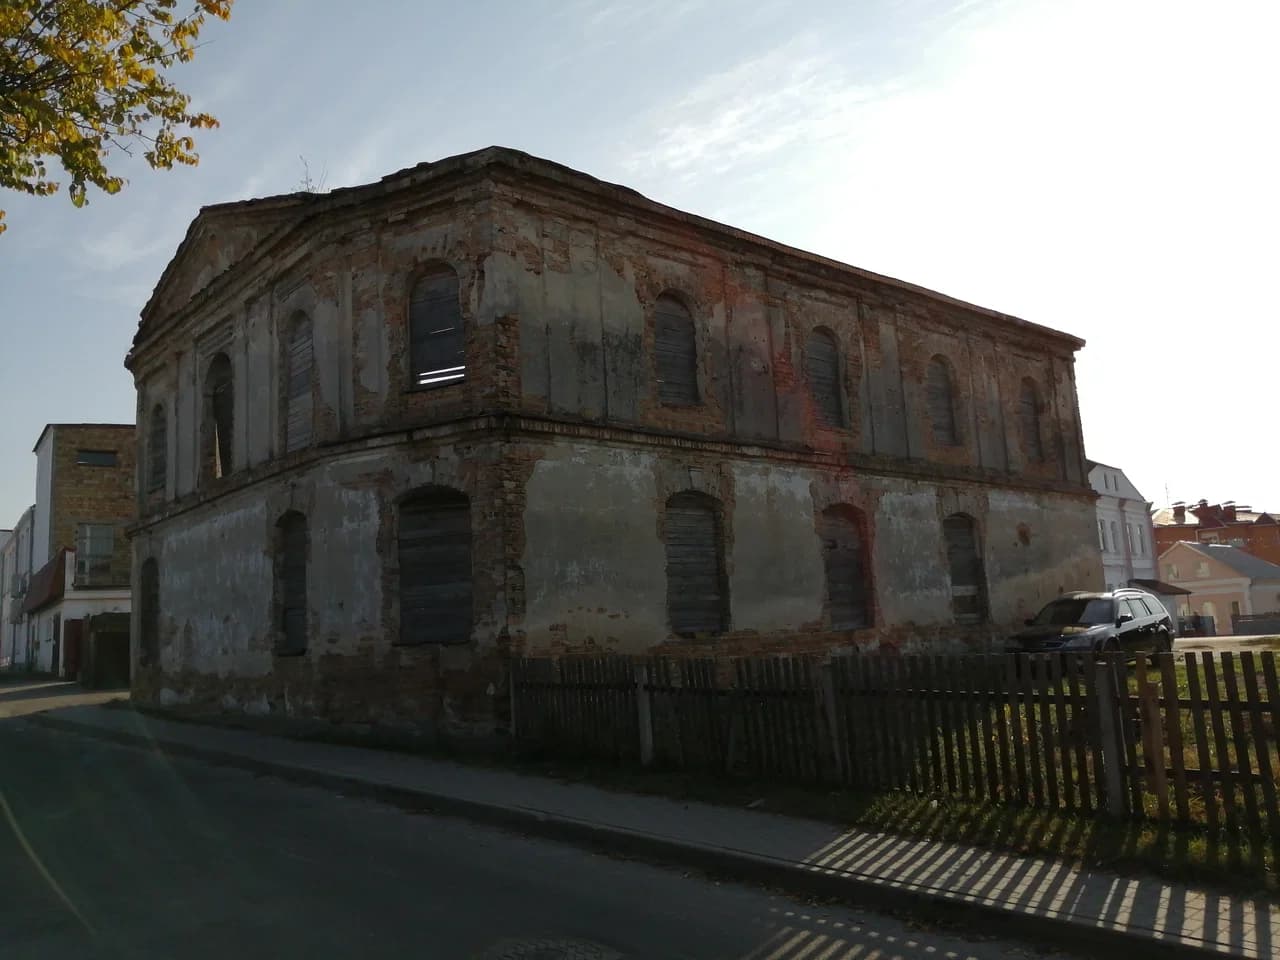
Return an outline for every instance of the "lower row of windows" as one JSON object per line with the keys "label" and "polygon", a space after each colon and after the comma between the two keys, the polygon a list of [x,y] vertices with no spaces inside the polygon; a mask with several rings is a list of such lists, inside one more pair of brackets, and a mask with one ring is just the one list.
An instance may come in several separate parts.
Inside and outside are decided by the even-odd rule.
{"label": "lower row of windows", "polygon": [[[470,500],[463,493],[445,488],[430,488],[410,495],[400,503],[397,536],[401,644],[468,642],[473,622]],[[663,516],[668,618],[672,633],[685,637],[720,634],[729,630],[729,593],[724,556],[723,512],[718,499],[688,490],[670,497]],[[820,513],[817,525],[824,563],[828,621],[832,630],[858,629],[874,625],[874,593],[863,513],[849,505],[833,505]],[[300,512],[289,511],[276,523],[274,616],[281,654],[303,653],[307,648],[308,540],[307,520]],[[947,517],[943,524],[955,621],[964,624],[980,623],[986,616],[985,579],[975,522],[966,514]],[[142,658],[146,663],[158,655],[160,598],[158,560],[149,557],[141,566],[138,601]]]}

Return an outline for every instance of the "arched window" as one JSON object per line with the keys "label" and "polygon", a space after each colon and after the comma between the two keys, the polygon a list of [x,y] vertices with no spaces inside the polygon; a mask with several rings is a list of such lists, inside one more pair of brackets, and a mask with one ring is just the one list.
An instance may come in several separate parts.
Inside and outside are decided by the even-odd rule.
{"label": "arched window", "polygon": [[225,353],[218,353],[210,363],[205,377],[203,447],[204,476],[211,479],[227,476],[233,468],[233,445],[234,409],[233,376],[231,361]]}
{"label": "arched window", "polygon": [[139,627],[139,661],[142,666],[152,665],[158,661],[159,653],[159,587],[158,564],[156,558],[147,558],[141,565],[140,572],[137,610]]}
{"label": "arched window", "polygon": [[728,627],[728,590],[725,573],[723,536],[719,502],[710,496],[694,491],[674,494],[667,502],[665,516],[665,540],[668,618],[673,632],[682,635],[723,633]]}
{"label": "arched window", "polygon": [[289,511],[282,516],[277,524],[276,581],[279,636],[277,646],[277,653],[288,655],[304,653],[307,649],[308,631],[307,567],[308,549],[307,522],[304,515],[296,511]]}
{"label": "arched window", "polygon": [[810,333],[805,345],[805,372],[816,420],[826,427],[843,427],[844,419],[841,400],[839,351],[835,337],[828,330],[816,329]]}
{"label": "arched window", "polygon": [[959,442],[953,385],[950,366],[942,356],[935,356],[929,362],[926,381],[927,404],[934,442],[943,445],[955,445]]}
{"label": "arched window", "polygon": [[872,626],[873,595],[862,531],[862,514],[854,508],[844,505],[834,505],[825,509],[819,517],[819,535],[822,542],[831,628],[837,630],[857,629]]}
{"label": "arched window", "polygon": [[314,363],[312,322],[304,313],[298,313],[292,318],[286,349],[285,418],[285,452],[292,452],[310,445],[312,437],[313,416],[312,384]]}
{"label": "arched window", "polygon": [[955,514],[945,519],[943,526],[950,577],[953,613],[957,624],[974,624],[984,622],[986,615],[985,575],[975,523],[972,517],[965,514]]}
{"label": "arched window", "polygon": [[152,407],[147,434],[147,484],[146,488],[149,493],[162,492],[165,488],[167,472],[167,421],[165,407],[158,403]]}
{"label": "arched window", "polygon": [[427,387],[443,386],[461,381],[466,375],[465,332],[460,300],[459,280],[455,271],[446,264],[438,264],[418,278],[411,292],[409,312],[411,376],[413,385]]}
{"label": "arched window", "polygon": [[430,488],[410,495],[401,503],[399,514],[398,543],[400,589],[400,642],[404,644],[440,643],[445,644],[469,642],[473,625],[470,503],[464,493],[444,488]]}
{"label": "arched window", "polygon": [[665,294],[658,298],[655,307],[655,351],[660,403],[667,405],[695,405],[699,403],[696,342],[693,318],[684,304],[673,295]]}
{"label": "arched window", "polygon": [[1035,383],[1030,377],[1022,380],[1019,402],[1019,420],[1021,437],[1024,451],[1030,462],[1041,462],[1045,459],[1041,433],[1041,425],[1039,393]]}

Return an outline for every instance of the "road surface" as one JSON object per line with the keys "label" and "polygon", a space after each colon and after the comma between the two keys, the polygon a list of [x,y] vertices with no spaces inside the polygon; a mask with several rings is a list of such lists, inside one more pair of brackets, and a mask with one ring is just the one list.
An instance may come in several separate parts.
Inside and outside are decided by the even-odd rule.
{"label": "road surface", "polygon": [[1021,944],[923,930],[864,911],[801,904],[779,895],[446,819],[423,815],[195,761],[180,761],[43,728],[19,718],[0,721],[0,953],[7,960],[299,958],[381,958],[549,960],[723,958],[727,960],[974,959],[1046,957]]}

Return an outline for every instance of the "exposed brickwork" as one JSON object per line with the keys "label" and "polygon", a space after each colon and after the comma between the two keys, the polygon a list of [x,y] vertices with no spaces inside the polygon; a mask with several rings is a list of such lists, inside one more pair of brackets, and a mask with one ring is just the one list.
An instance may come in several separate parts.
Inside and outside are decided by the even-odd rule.
{"label": "exposed brickwork", "polygon": [[[179,350],[195,342],[197,367],[216,346],[236,360],[237,449],[249,451],[230,477],[200,483],[184,465],[138,526],[134,562],[155,556],[162,572],[161,658],[134,681],[141,700],[206,703],[447,733],[491,729],[505,711],[503,660],[513,652],[646,651],[703,655],[815,651],[837,646],[904,649],[951,643],[982,647],[1020,607],[1060,587],[1096,585],[1092,495],[1085,485],[1071,369],[1078,340],[703,222],[554,166],[500,150],[416,169],[374,187],[307,201],[305,225],[261,232],[296,207],[278,202],[245,214],[265,240],[238,263],[222,266],[212,235],[236,222],[232,207],[195,229],[146,314],[129,361],[147,409],[158,400],[177,413],[173,448],[182,464],[198,442],[199,379],[181,374]],[[447,647],[399,645],[398,503],[424,484],[461,490],[470,498],[474,628],[471,644]],[[667,500],[679,491],[705,492],[720,504],[726,576],[734,585],[730,632],[713,638],[676,639],[666,625],[661,556]],[[441,261],[457,272],[466,339],[467,379],[435,390],[410,383],[408,301],[416,276]],[[872,628],[833,633],[823,588],[816,517],[837,503],[859,510],[874,582]],[[970,630],[951,626],[940,520],[958,510],[974,515],[993,574],[1019,584],[998,595],[1001,622]],[[277,606],[271,599],[275,522],[289,508],[307,514],[312,548],[310,644],[302,656],[274,657]],[[297,308],[315,323],[314,446],[282,456],[282,381],[257,359],[282,367],[284,326]],[[684,301],[695,322],[699,403],[685,408],[660,404],[654,364],[654,305],[664,292]],[[830,331],[839,346],[842,427],[827,427],[816,418],[804,369],[805,340],[816,327]],[[924,366],[940,352],[953,367],[960,444],[934,445],[922,408]],[[1027,463],[1014,413],[1023,376],[1040,385],[1044,463]],[[205,543],[227,555],[217,570],[197,570]],[[560,554],[530,535],[533,528],[552,534]],[[768,609],[774,583],[787,615]]]}
{"label": "exposed brickwork", "polygon": [[[123,531],[136,517],[134,490],[136,445],[134,427],[114,425],[53,425],[52,429],[53,459],[50,537],[51,553],[63,548],[75,550],[77,526],[87,523],[112,525],[116,530],[112,569],[120,571],[123,583],[128,579],[130,548]],[[117,466],[94,466],[77,464],[78,453],[83,450],[115,453]]]}

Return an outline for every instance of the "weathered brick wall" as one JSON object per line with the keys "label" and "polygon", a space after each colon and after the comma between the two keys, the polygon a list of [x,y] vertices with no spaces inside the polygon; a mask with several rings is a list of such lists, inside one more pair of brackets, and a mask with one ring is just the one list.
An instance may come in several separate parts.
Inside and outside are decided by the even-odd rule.
{"label": "weathered brick wall", "polygon": [[[124,530],[137,517],[134,491],[136,446],[133,426],[95,425],[67,425],[54,427],[53,474],[50,533],[52,550],[76,548],[76,527],[83,523],[107,524],[115,526],[113,568],[127,575],[130,552]],[[79,450],[112,451],[118,456],[115,467],[79,465],[76,457]]]}
{"label": "weathered brick wall", "polygon": [[[310,200],[304,226],[278,230],[246,261],[220,273],[184,305],[176,294],[160,296],[130,361],[145,408],[162,401],[172,415],[168,483],[139,524],[133,563],[155,557],[161,570],[161,656],[134,680],[138,697],[449,731],[484,730],[502,710],[502,658],[512,649],[751,653],[949,643],[983,645],[1060,590],[1100,585],[1091,492],[1085,487],[1070,338],[716,227],[553,167],[494,161],[492,166],[423,168],[365,192]],[[396,514],[399,497],[426,482],[466,491],[472,510],[475,629],[469,646],[398,647]],[[665,622],[664,503],[683,489],[709,493],[722,504],[731,629],[713,640],[675,639]],[[467,336],[467,379],[444,389],[414,389],[408,368],[408,296],[422,269],[441,260],[457,271]],[[852,634],[831,631],[815,517],[833,503],[854,506],[865,516],[874,584],[875,626]],[[273,526],[287,509],[309,517],[309,650],[300,658],[275,655]],[[654,366],[654,302],[674,290],[695,318],[700,404],[679,409],[659,403]],[[976,518],[988,578],[991,624],[975,630],[953,626],[941,520],[959,510]],[[315,445],[285,456],[281,420],[283,336],[297,310],[314,322]],[[231,359],[235,378],[234,471],[221,480],[198,481],[205,370],[218,351]],[[831,331],[839,344],[842,427],[823,427],[813,413],[804,368],[804,342],[815,326]],[[945,355],[954,373],[959,445],[936,445],[926,419],[923,371],[934,354]],[[1033,378],[1040,396],[1044,462],[1028,462],[1015,411],[1023,377]],[[202,275],[199,243],[183,253],[178,287]]]}

